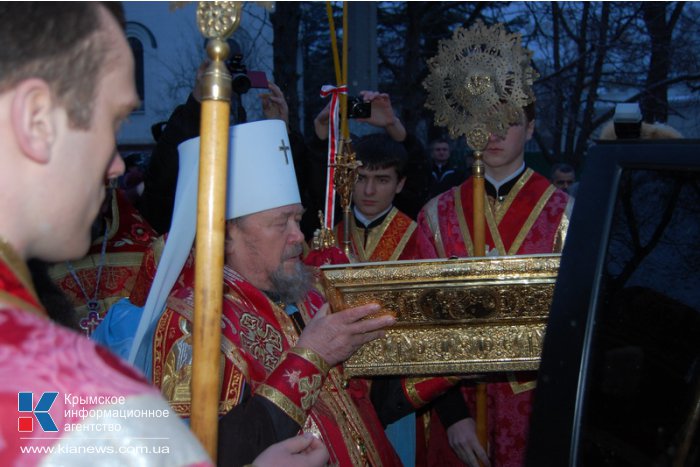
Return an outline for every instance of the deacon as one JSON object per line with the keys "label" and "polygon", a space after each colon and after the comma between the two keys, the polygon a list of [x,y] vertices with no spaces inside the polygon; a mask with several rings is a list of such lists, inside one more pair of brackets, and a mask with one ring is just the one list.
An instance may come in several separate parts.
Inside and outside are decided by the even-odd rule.
{"label": "deacon", "polygon": [[[525,144],[532,137],[535,123],[535,110],[533,102],[525,107],[523,120],[511,124],[504,139],[492,135],[483,154],[485,168],[486,204],[485,208],[486,224],[486,255],[515,255],[562,252],[573,199],[554,187],[548,179],[526,167],[524,161]],[[487,385],[489,440],[492,465],[523,465],[530,411],[535,381],[522,381],[509,373],[499,381]],[[443,258],[474,256],[473,237],[473,178],[469,177],[466,182],[430,200],[418,216],[419,227],[432,239],[438,255]],[[474,395],[472,389],[468,394],[471,413],[476,413],[473,403]],[[435,449],[448,455],[449,449]]]}
{"label": "deacon", "polygon": [[[406,182],[405,168],[408,156],[403,145],[395,141],[386,134],[374,133],[360,138],[354,148],[356,152],[357,160],[363,163],[357,168],[358,176],[353,191],[353,208],[354,220],[350,226],[350,237],[354,258],[359,262],[369,262],[418,259],[435,256],[434,249],[429,237],[425,236],[422,231],[416,229],[417,225],[411,218],[396,208],[393,203],[395,196],[401,192]],[[344,225],[342,221],[334,228],[338,246],[343,244]]]}
{"label": "deacon", "polygon": [[[353,191],[353,220],[350,226],[350,240],[351,254],[349,259],[341,252],[339,261],[331,249],[310,252],[305,260],[307,264],[358,262],[375,262],[432,258],[437,257],[431,240],[410,217],[395,207],[393,203],[396,195],[401,192],[406,181],[405,168],[408,155],[403,145],[393,140],[388,134],[376,133],[361,137],[354,146],[357,159],[363,164],[357,168],[358,176]],[[452,448],[460,455],[465,451],[464,460],[474,459],[472,452],[481,459],[484,465],[488,465],[488,459],[476,440],[473,424],[458,386],[453,388],[436,400],[441,408],[439,417],[453,443]],[[412,434],[417,431],[421,435],[424,430],[423,416],[416,419],[412,414],[409,418],[390,427],[389,434],[393,444],[400,451],[409,445],[419,453],[423,453],[424,437],[419,435],[420,442],[416,446]],[[340,221],[333,230],[338,245],[343,245],[344,221]],[[410,450],[406,450],[404,462],[410,462]],[[407,422],[416,426],[408,428]]]}

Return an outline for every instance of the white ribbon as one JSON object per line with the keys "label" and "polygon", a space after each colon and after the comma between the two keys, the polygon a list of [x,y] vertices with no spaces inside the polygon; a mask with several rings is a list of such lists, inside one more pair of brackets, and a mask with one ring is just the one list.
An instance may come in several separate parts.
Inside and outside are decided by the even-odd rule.
{"label": "white ribbon", "polygon": [[332,230],[334,226],[335,194],[334,178],[336,158],[340,138],[338,125],[339,119],[339,96],[342,94],[347,94],[347,85],[334,86],[330,85],[324,85],[321,90],[321,97],[326,97],[331,94],[331,105],[329,115],[328,160],[326,194],[324,206],[324,223],[323,227]]}

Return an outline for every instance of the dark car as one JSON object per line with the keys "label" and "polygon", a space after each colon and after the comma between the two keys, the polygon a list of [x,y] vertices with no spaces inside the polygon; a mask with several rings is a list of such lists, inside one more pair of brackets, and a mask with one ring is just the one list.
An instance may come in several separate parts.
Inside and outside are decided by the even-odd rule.
{"label": "dark car", "polygon": [[527,466],[700,466],[700,249],[700,141],[691,140],[600,143],[591,150],[575,206],[562,259],[545,338],[528,443]]}

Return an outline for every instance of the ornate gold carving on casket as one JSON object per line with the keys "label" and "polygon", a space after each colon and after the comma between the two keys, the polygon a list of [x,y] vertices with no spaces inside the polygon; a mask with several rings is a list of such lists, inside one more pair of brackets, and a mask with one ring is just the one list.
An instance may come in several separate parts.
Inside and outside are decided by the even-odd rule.
{"label": "ornate gold carving on casket", "polygon": [[546,324],[559,265],[560,254],[374,263],[322,267],[322,279],[329,301],[335,311],[375,301],[397,316],[398,322],[388,330],[386,336],[365,345],[344,363],[347,376],[373,375],[468,374],[515,370],[534,370],[538,368]]}

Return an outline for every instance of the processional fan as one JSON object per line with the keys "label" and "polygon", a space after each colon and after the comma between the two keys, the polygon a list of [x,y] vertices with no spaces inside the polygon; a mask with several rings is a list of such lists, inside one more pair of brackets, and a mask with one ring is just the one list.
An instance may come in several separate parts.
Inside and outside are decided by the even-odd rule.
{"label": "processional fan", "polygon": [[[428,93],[427,107],[435,111],[435,123],[440,126],[447,126],[451,138],[465,137],[469,147],[474,151],[473,173],[473,257],[485,256],[485,204],[483,152],[487,146],[491,135],[505,137],[510,125],[524,121],[523,107],[534,102],[533,83],[539,74],[531,67],[532,51],[522,47],[520,34],[508,33],[501,23],[490,27],[479,21],[470,29],[458,28],[451,39],[440,41],[438,54],[428,61],[430,73],[423,84]],[[486,446],[487,435],[486,414],[486,385],[480,382],[477,386],[477,434],[482,444]]]}

